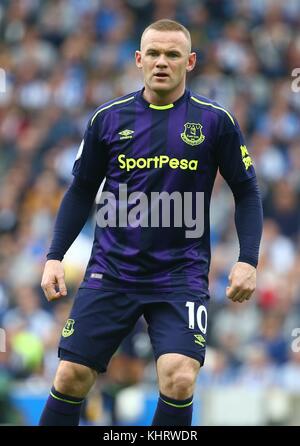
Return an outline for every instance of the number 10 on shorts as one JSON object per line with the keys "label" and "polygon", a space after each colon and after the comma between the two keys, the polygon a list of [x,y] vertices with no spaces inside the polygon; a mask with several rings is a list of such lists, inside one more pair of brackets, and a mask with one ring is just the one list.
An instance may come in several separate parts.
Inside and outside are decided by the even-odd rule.
{"label": "number 10 on shorts", "polygon": [[195,319],[196,319],[199,330],[204,334],[206,334],[207,326],[207,311],[205,307],[206,306],[200,305],[198,308],[196,312],[195,311],[195,302],[187,301],[186,303],[186,307],[188,307],[189,328],[194,330],[195,326]]}

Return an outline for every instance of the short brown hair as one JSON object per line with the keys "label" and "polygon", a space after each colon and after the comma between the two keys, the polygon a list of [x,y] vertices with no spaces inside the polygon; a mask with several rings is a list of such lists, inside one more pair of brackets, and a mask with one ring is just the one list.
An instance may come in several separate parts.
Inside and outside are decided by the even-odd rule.
{"label": "short brown hair", "polygon": [[187,28],[178,22],[168,19],[163,19],[156,21],[149,25],[144,31],[141,37],[141,41],[143,36],[147,31],[151,29],[159,31],[181,31],[187,37],[190,47],[190,51],[191,49],[191,37],[190,33]]}

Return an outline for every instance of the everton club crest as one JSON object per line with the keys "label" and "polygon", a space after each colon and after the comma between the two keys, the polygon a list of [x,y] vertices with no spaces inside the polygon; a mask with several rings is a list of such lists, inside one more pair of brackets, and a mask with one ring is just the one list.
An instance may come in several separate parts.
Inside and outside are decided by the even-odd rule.
{"label": "everton club crest", "polygon": [[62,335],[63,337],[67,337],[71,336],[74,332],[74,325],[75,321],[72,319],[68,319],[62,331]]}
{"label": "everton club crest", "polygon": [[184,142],[192,146],[198,145],[202,143],[205,139],[205,137],[202,132],[202,128],[203,126],[199,123],[187,123],[185,124],[184,125],[184,130],[181,134],[181,137]]}

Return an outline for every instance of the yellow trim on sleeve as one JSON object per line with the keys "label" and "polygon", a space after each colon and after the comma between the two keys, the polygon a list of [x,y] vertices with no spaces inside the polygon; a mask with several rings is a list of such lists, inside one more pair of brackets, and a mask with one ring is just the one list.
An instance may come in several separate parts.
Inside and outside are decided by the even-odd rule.
{"label": "yellow trim on sleeve", "polygon": [[98,114],[105,110],[110,108],[115,105],[121,104],[131,100],[134,99],[134,96],[128,98],[127,99],[121,100],[114,102],[111,104],[107,106],[102,108],[95,113],[91,120],[91,127],[93,124],[93,122]]}
{"label": "yellow trim on sleeve", "polygon": [[226,113],[234,125],[235,125],[234,119],[233,118],[229,112],[223,108],[207,102],[202,101],[192,96],[191,95],[191,99],[198,103],[205,105],[206,105],[210,106],[216,109],[218,109]]}

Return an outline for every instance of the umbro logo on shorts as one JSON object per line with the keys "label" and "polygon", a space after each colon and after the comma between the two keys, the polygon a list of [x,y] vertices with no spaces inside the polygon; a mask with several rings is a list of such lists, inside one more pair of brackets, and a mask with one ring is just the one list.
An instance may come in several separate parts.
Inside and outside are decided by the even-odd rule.
{"label": "umbro logo on shorts", "polygon": [[204,337],[202,335],[198,334],[194,334],[195,339],[195,343],[200,345],[200,346],[204,347],[205,341]]}

